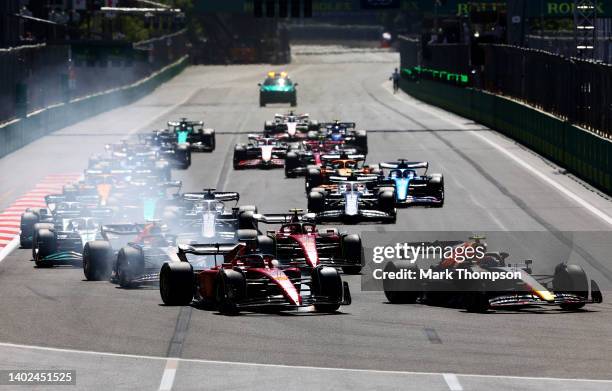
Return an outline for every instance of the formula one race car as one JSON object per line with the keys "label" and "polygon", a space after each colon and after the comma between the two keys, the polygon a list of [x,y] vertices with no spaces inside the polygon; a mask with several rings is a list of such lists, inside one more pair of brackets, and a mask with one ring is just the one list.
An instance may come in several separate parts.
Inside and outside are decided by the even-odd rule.
{"label": "formula one race car", "polygon": [[250,205],[244,205],[237,207],[227,208],[225,202],[232,202],[237,204],[240,195],[236,192],[219,192],[214,189],[204,189],[204,192],[194,192],[182,194],[173,205],[168,206],[164,213],[163,219],[173,231],[177,233],[181,238],[207,242],[235,243],[253,231],[252,238],[256,237],[257,222],[253,218],[253,214],[257,212],[257,207]]}
{"label": "formula one race car", "polygon": [[341,221],[347,223],[355,223],[366,220],[372,220],[390,223],[395,223],[397,214],[395,206],[395,190],[391,187],[377,187],[378,176],[370,175],[371,176],[331,177],[331,182],[337,184],[336,189],[313,188],[308,194],[308,212],[314,213],[316,221]]}
{"label": "formula one race car", "polygon": [[304,215],[300,209],[292,209],[290,214],[255,214],[255,219],[266,224],[282,224],[278,230],[268,230],[265,235],[259,235],[257,239],[259,249],[266,254],[272,254],[283,264],[297,265],[303,268],[311,269],[322,265],[340,268],[347,274],[359,274],[362,268],[363,258],[363,249],[360,236],[356,234],[341,233],[335,228],[318,229],[309,215]]}
{"label": "formula one race car", "polygon": [[[287,139],[291,140],[308,138],[310,136],[316,137],[319,126],[318,122],[310,119],[308,114],[296,114],[291,110],[288,114],[276,114],[273,121],[266,121],[264,127],[264,137],[272,137],[280,139]],[[314,131],[314,133],[309,133],[309,131]]]}
{"label": "formula one race car", "polygon": [[[483,237],[473,237],[468,240],[455,246],[452,252],[438,263],[426,269],[420,269],[417,264],[406,261],[390,261],[385,266],[384,271],[396,277],[412,272],[415,278],[394,279],[382,277],[385,294],[390,303],[412,303],[421,302],[434,305],[457,306],[472,312],[484,312],[497,309],[519,309],[532,306],[557,305],[566,310],[578,310],[588,303],[601,303],[603,298],[597,282],[591,280],[591,296],[589,300],[589,282],[585,273],[581,266],[562,263],[556,266],[552,275],[532,275],[531,260],[526,260],[524,265],[512,265],[505,263],[510,254],[502,252],[489,252]],[[449,275],[449,278],[433,278],[439,276]],[[502,275],[506,278],[492,278]],[[474,251],[466,251],[469,247]]]}
{"label": "formula one race car", "polygon": [[[395,188],[396,200],[396,205],[424,204],[439,207],[443,206],[444,202],[444,180],[442,174],[431,174],[427,175],[428,162],[410,162],[404,159],[400,159],[396,162],[392,162],[380,163],[379,167],[389,169],[385,179],[381,184],[393,186]],[[420,174],[417,170],[421,170]]]}
{"label": "formula one race car", "polygon": [[320,155],[320,167],[314,166],[308,168],[305,175],[305,188],[307,192],[316,187],[330,187],[334,189],[338,185],[335,183],[331,183],[330,178],[335,177],[364,176],[375,176],[381,174],[380,168],[376,165],[365,165],[365,155],[361,154],[349,154],[347,150],[341,150],[336,153]]}
{"label": "formula one race car", "polygon": [[87,280],[109,280],[125,288],[134,287],[144,284],[158,282],[160,268],[167,261],[177,261],[176,252],[175,236],[163,231],[163,227],[156,223],[148,223],[146,224],[115,224],[103,225],[97,238],[87,243],[84,248],[82,258],[84,274]]}
{"label": "formula one race car", "polygon": [[290,103],[292,107],[297,105],[297,95],[296,88],[299,83],[293,83],[291,79],[288,76],[286,72],[282,72],[278,73],[274,72],[269,72],[263,83],[258,83],[259,89],[259,97],[260,107],[264,107],[267,103]]}
{"label": "formula one race car", "polygon": [[250,141],[248,144],[237,144],[234,149],[233,162],[234,169],[255,168],[283,168],[285,159],[289,146],[273,138],[267,138],[252,134],[248,136]]}
{"label": "formula one race car", "polygon": [[355,148],[359,153],[366,154],[368,153],[368,149],[367,134],[366,130],[356,130],[356,124],[353,122],[345,122],[335,121],[333,122],[320,124],[320,131],[326,139],[334,141],[343,141],[348,148]]}
{"label": "formula one race car", "polygon": [[29,208],[21,214],[20,225],[20,244],[21,248],[31,248],[35,232],[40,228],[45,227],[49,228],[54,226],[54,221],[61,221],[65,219],[81,216],[86,208],[92,208],[97,206],[99,202],[99,197],[94,193],[82,192],[71,186],[65,186],[63,193],[57,194],[53,194],[45,196],[46,208],[34,209]]}
{"label": "formula one race car", "polygon": [[[307,275],[299,267],[281,267],[279,263],[272,255],[264,254],[243,243],[232,246],[224,246],[220,244],[187,246],[179,248],[178,256],[182,262],[171,262],[163,265],[160,277],[160,292],[162,300],[166,305],[188,305],[194,300],[202,305],[215,305],[222,314],[236,314],[243,310],[252,310],[278,311],[295,310],[301,307],[313,306],[317,312],[336,312],[341,305],[350,305],[351,299],[348,283],[343,282],[336,268],[321,266],[316,267]],[[217,260],[218,256],[222,256],[223,260]]]}
{"label": "formula one race car", "polygon": [[157,153],[159,157],[168,161],[174,168],[183,169],[189,168],[191,161],[191,150],[188,143],[178,143],[177,138],[172,134],[156,131],[151,134],[139,134],[139,142]]}
{"label": "formula one race car", "polygon": [[36,224],[36,230],[33,235],[32,254],[32,258],[38,267],[47,267],[57,265],[70,265],[79,264],[82,258],[83,247],[87,242],[95,239],[102,221],[101,216],[110,217],[112,211],[104,210],[89,210],[89,213],[83,213],[81,214],[97,215],[97,217],[88,217],[58,218],[52,223],[40,223]]}
{"label": "formula one race car", "polygon": [[215,130],[211,128],[204,128],[204,124],[203,121],[190,121],[185,118],[183,118],[178,121],[171,121],[167,123],[168,129],[157,132],[155,137],[168,140],[169,136],[175,139],[177,144],[188,144],[191,150],[197,152],[210,152],[214,151],[216,145],[215,134]]}
{"label": "formula one race car", "polygon": [[338,155],[344,153],[349,154],[356,154],[356,149],[346,149],[342,148],[344,143],[342,141],[320,140],[304,140],[296,149],[290,150],[287,154],[285,161],[285,173],[286,177],[290,178],[306,174],[310,168],[315,168],[323,166],[323,155]]}

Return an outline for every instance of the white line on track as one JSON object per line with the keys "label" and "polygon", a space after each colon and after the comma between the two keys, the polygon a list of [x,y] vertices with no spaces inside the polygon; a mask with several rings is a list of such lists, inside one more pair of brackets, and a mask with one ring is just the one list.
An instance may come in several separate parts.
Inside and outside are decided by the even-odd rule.
{"label": "white line on track", "polygon": [[174,359],[168,359],[166,363],[161,381],[159,387],[159,391],[170,391],[173,386],[176,373],[178,366],[178,360],[173,358]]}
{"label": "white line on track", "polygon": [[451,391],[463,391],[463,388],[459,381],[459,380],[455,374],[452,374],[446,373],[442,375],[446,383],[450,390]]}
{"label": "white line on track", "polygon": [[[592,204],[582,198],[558,182],[550,178],[524,160],[478,132],[474,131],[468,131],[469,134],[482,140],[512,160],[517,164],[551,186],[602,220],[612,227],[612,217]],[[393,94],[396,99],[400,100],[421,111],[425,112],[461,129],[469,130],[469,127],[449,116],[449,114],[434,106],[423,103],[419,105],[413,104],[418,101],[414,98],[408,99],[402,94]],[[391,92],[390,84],[385,82],[382,87]]]}
{"label": "white line on track", "polygon": [[[0,347],[8,348],[71,354],[136,359],[162,361],[166,361],[174,360],[178,363],[183,362],[188,363],[211,364],[226,366],[232,365],[236,366],[260,368],[273,368],[339,372],[373,373],[382,374],[415,375],[424,376],[443,376],[443,373],[429,372],[401,371],[367,369],[337,368],[294,365],[270,364],[254,363],[199,359],[171,358],[160,356],[153,356],[81,350],[48,347],[32,345],[26,345],[0,342]],[[603,384],[612,386],[612,380],[575,378],[533,377],[510,376],[500,375],[460,374],[453,376],[469,378],[512,379],[522,381],[530,381],[569,382]]]}
{"label": "white line on track", "polygon": [[19,236],[15,236],[12,240],[12,241],[8,243],[5,247],[0,250],[0,262],[13,251],[19,246]]}

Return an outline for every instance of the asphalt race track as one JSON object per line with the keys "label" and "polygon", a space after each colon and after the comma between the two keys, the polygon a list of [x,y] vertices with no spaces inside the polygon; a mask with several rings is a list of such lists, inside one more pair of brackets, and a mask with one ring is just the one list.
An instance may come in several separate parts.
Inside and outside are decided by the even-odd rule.
{"label": "asphalt race track", "polygon": [[[255,314],[227,317],[207,309],[163,307],[157,288],[125,290],[107,282],[86,282],[80,268],[35,269],[30,250],[14,250],[0,264],[0,369],[51,368],[76,369],[78,389],[296,389],[511,390],[515,389],[612,390],[612,306],[606,301],[612,282],[612,258],[585,243],[578,243],[575,259],[604,289],[604,304],[589,305],[584,312],[568,313],[554,309],[472,314],[453,308],[389,305],[382,292],[360,292],[360,276],[348,276],[354,303],[333,316],[311,313]],[[388,76],[399,61],[397,54],[379,51],[344,53],[336,50],[331,55],[306,50],[286,69],[298,84],[298,110],[320,120],[343,119],[369,130],[369,163],[405,157],[430,161],[431,171],[445,173],[447,201],[442,209],[416,208],[400,210],[396,225],[361,225],[346,227],[348,231],[518,231],[611,231],[612,202],[533,153],[494,132],[399,93],[393,96]],[[203,120],[217,131],[217,149],[212,154],[194,154],[191,169],[172,173],[189,192],[208,187],[240,192],[242,204],[255,204],[263,213],[307,206],[302,179],[285,179],[282,171],[233,171],[231,164],[232,147],[249,132],[261,131],[265,120],[289,109],[282,104],[259,108],[256,84],[271,69],[268,65],[192,67],[135,104],[85,120],[37,141],[0,160],[0,211],[6,208],[50,175],[79,173],[85,166],[89,155],[102,150],[105,143],[165,125],[165,121],[183,116]],[[534,262],[534,270],[549,272],[560,261],[542,258]]]}

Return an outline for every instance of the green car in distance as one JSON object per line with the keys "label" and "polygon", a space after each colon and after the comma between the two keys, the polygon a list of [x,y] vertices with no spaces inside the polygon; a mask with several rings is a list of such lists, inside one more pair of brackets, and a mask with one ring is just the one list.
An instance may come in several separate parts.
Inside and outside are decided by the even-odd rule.
{"label": "green car in distance", "polygon": [[289,103],[294,108],[297,104],[297,98],[296,87],[299,83],[293,83],[285,71],[279,73],[273,72],[269,72],[263,83],[258,83],[260,90],[260,107],[264,107],[267,103]]}

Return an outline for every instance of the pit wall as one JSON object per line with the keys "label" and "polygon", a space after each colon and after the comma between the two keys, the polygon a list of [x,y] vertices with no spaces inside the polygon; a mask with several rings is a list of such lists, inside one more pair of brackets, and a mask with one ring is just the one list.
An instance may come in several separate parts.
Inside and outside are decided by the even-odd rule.
{"label": "pit wall", "polygon": [[597,135],[537,109],[507,98],[471,88],[459,87],[437,81],[403,79],[400,84],[402,89],[415,98],[473,120],[499,132],[515,140],[562,167],[606,193],[612,195],[612,142]]}
{"label": "pit wall", "polygon": [[54,131],[90,117],[115,108],[129,104],[145,96],[162,84],[180,73],[188,65],[188,56],[184,56],[177,61],[132,84],[55,105],[30,113],[26,117],[14,120],[0,126],[0,158],[24,146],[33,141]]}

